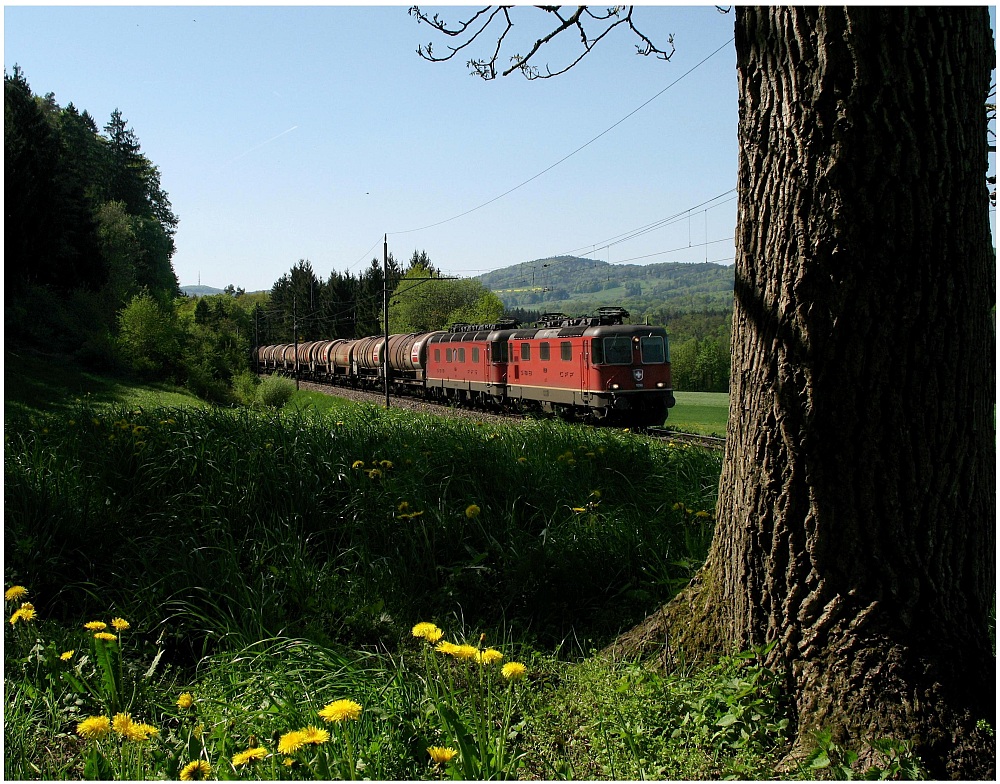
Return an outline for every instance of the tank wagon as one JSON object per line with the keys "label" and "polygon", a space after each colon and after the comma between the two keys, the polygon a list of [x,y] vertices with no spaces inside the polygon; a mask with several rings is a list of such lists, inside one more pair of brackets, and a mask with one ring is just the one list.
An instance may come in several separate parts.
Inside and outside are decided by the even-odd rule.
{"label": "tank wagon", "polygon": [[503,410],[535,411],[586,421],[638,427],[661,425],[674,401],[670,370],[669,341],[664,327],[623,324],[629,313],[621,308],[601,308],[597,315],[574,318],[561,314],[547,314],[533,327],[523,328],[511,319],[482,325],[459,324],[442,331],[361,338],[258,347],[253,353],[259,373],[297,374],[301,378],[373,389],[383,389],[387,367],[390,388],[394,393],[420,395],[432,400]]}

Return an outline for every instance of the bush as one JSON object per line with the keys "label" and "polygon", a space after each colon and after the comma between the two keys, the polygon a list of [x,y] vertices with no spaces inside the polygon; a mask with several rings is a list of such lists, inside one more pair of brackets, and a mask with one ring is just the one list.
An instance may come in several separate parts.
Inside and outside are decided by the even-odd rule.
{"label": "bush", "polygon": [[172,308],[169,304],[165,306],[147,293],[134,296],[131,301],[118,315],[119,331],[118,343],[123,359],[132,370],[141,376],[159,378],[172,372],[177,364],[180,352],[180,332]]}
{"label": "bush", "polygon": [[296,391],[295,383],[287,378],[279,376],[269,376],[261,381],[256,390],[255,400],[258,405],[279,409],[284,406]]}
{"label": "bush", "polygon": [[242,405],[249,406],[255,402],[258,388],[260,382],[256,375],[249,370],[245,370],[235,375],[232,379],[232,394],[235,400]]}

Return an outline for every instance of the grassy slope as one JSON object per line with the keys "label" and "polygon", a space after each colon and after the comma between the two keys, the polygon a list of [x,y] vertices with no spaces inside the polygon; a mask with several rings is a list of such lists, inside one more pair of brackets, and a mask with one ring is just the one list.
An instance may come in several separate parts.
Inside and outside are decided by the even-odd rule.
{"label": "grassy slope", "polygon": [[[763,713],[766,719],[719,728],[725,713],[750,707],[743,704],[744,698],[727,691],[730,683],[742,690],[748,671],[743,660],[716,675],[710,672],[704,683],[685,674],[668,679],[627,664],[612,664],[596,659],[579,666],[531,651],[530,646],[508,638],[503,646],[507,656],[525,655],[532,674],[520,714],[526,724],[519,739],[528,755],[520,774],[530,778],[710,778],[729,773],[741,779],[770,775],[769,762],[776,742],[780,747],[781,732],[774,732],[772,713],[778,705],[772,698],[762,699],[756,689],[751,696],[754,714]],[[212,530],[203,533],[215,538],[235,505],[227,507],[216,499],[227,495],[227,477],[248,475],[228,463],[218,463],[223,452],[233,452],[255,457],[276,470],[298,453],[331,457],[338,451],[330,442],[344,439],[337,425],[346,424],[345,431],[356,431],[356,443],[349,438],[339,451],[369,460],[371,450],[385,453],[393,444],[400,449],[413,444],[432,449],[414,457],[414,468],[404,467],[411,461],[400,459],[394,482],[419,469],[421,463],[449,462],[447,454],[454,454],[449,432],[453,431],[469,451],[480,456],[471,462],[478,466],[499,449],[505,456],[499,463],[515,474],[521,459],[514,455],[527,455],[525,468],[537,478],[567,474],[555,485],[531,496],[527,490],[519,491],[517,499],[491,504],[477,495],[474,498],[483,504],[484,529],[490,541],[501,540],[503,553],[517,549],[501,533],[505,516],[523,508],[542,508],[544,497],[560,495],[558,491],[576,488],[582,493],[595,483],[583,478],[594,471],[583,451],[586,446],[603,454],[606,447],[608,469],[622,465],[646,464],[649,478],[664,468],[662,449],[641,457],[630,452],[640,443],[622,433],[568,429],[556,423],[535,423],[528,428],[482,428],[464,424],[429,424],[423,438],[414,438],[408,420],[393,426],[393,418],[363,414],[360,418],[355,407],[338,399],[301,391],[294,398],[290,407],[326,412],[325,427],[308,425],[308,420],[295,420],[283,427],[279,420],[257,424],[248,418],[246,424],[259,430],[255,439],[230,438],[231,433],[213,433],[231,417],[225,412],[200,411],[177,413],[176,436],[197,436],[193,438],[175,438],[157,447],[156,434],[163,423],[148,415],[142,421],[143,439],[149,443],[136,453],[143,456],[142,464],[160,468],[164,484],[151,492],[156,499],[185,495],[177,469],[198,464],[197,477],[189,481],[215,483],[204,495],[214,500],[165,516],[164,520],[193,522],[188,537],[169,537],[172,546],[161,553],[168,554],[175,549],[173,543],[185,541],[184,551],[178,554],[182,562],[197,560],[193,555],[217,550],[194,542],[199,530],[209,523]],[[383,726],[364,730],[364,737],[380,737],[388,752],[369,751],[373,770],[400,778],[439,778],[441,774],[426,765],[424,746],[447,741],[432,713],[427,713],[420,680],[406,675],[410,666],[419,668],[417,659],[398,671],[379,659],[366,658],[365,671],[346,659],[317,669],[317,661],[341,656],[313,643],[276,638],[266,643],[283,655],[261,655],[251,661],[242,651],[221,649],[216,657],[205,661],[197,683],[172,685],[172,678],[185,677],[179,671],[161,682],[150,682],[136,706],[143,717],[176,713],[171,707],[178,691],[189,688],[206,697],[203,720],[234,728],[233,735],[241,740],[249,733],[273,729],[275,733],[307,722],[318,722],[308,708],[322,704],[323,700],[349,693],[368,705],[379,701],[380,711],[365,711],[376,722],[381,710]],[[5,368],[5,409],[16,414],[54,414],[58,417],[71,411],[79,398],[100,409],[106,406],[119,415],[121,405],[149,410],[157,405],[198,407],[203,404],[191,396],[165,385],[137,385],[120,379],[109,379],[66,367],[58,367],[37,357],[25,360],[8,354]],[[452,537],[444,529],[426,528],[442,535],[433,550],[456,590],[478,575],[478,560],[470,566],[460,557],[453,562],[443,559],[449,542],[468,542],[475,526],[460,513],[467,500],[456,495],[462,488],[459,485],[485,492],[477,481],[463,481],[460,475],[449,479],[449,485],[434,491],[434,498],[418,498],[418,488],[427,488],[427,482],[397,488],[416,508],[427,511],[418,523],[436,518],[438,527],[457,519],[465,536]],[[19,689],[36,688],[19,668],[11,667],[8,686],[7,715],[11,717],[15,752],[7,772],[17,779],[30,771],[22,760],[41,760],[54,737],[64,737],[72,722],[53,702],[49,721],[39,724],[38,716],[23,715],[17,720],[18,711],[34,703],[18,697]],[[615,526],[608,524],[635,505],[634,499],[623,505],[615,486],[605,487],[598,514],[593,517],[570,514],[569,505],[575,502],[567,496],[546,513],[551,541],[546,547],[555,547],[562,537],[569,544],[594,536],[596,551],[606,564],[610,551],[633,551],[633,546],[614,545]],[[300,599],[309,604],[317,596],[330,603],[339,597],[335,589],[341,574],[320,556],[315,568],[280,568],[281,577],[272,588],[281,587],[281,591],[268,589],[262,598],[280,593],[290,602],[300,592]],[[102,457],[98,471],[88,459],[89,472],[103,475],[105,469],[113,473],[133,466],[129,443],[134,439],[122,429],[112,447],[102,435],[83,445],[77,435],[64,442],[64,447],[80,450],[92,457]],[[725,429],[726,396],[681,393],[676,411],[686,413],[689,428]],[[307,558],[312,550],[293,547],[293,541],[272,541],[267,534],[281,528],[273,519],[253,530],[240,547],[221,547],[220,554],[241,552],[258,539],[262,543],[260,553]],[[80,778],[81,767],[71,734],[66,751],[59,759],[47,763],[46,773],[54,778]],[[272,704],[287,691],[304,700],[303,706],[268,714],[271,725],[262,728],[260,711],[253,711],[253,704]],[[45,632],[60,638],[51,644],[53,657],[65,648],[79,647],[79,629],[63,628],[53,618]],[[374,619],[381,612],[377,606],[355,607],[349,596],[332,609],[336,615],[370,613]],[[243,574],[266,578],[271,569],[208,569],[214,583],[227,574],[230,578]],[[384,492],[361,472],[345,470],[342,481],[362,485],[366,495]],[[524,575],[541,574],[552,580],[562,557],[538,560]],[[696,455],[682,448],[667,461],[683,476],[695,466],[691,461]],[[123,509],[121,517],[132,524],[150,517],[162,505],[158,499],[148,509]],[[645,510],[639,517],[662,518],[683,517],[686,514],[672,511],[668,500],[659,502],[659,511]],[[226,757],[238,748],[223,749],[220,740],[210,749],[213,763],[225,770]],[[98,593],[101,601],[109,601],[114,590],[130,590],[117,575]],[[238,584],[220,593],[208,594],[206,610],[215,602],[222,606],[228,596],[240,593]],[[580,463],[571,469],[563,467],[564,447],[578,447]],[[311,515],[280,515],[280,499],[286,495],[285,489],[260,508],[278,508],[278,519],[299,517],[299,523]],[[135,482],[135,493],[121,493],[137,503],[152,486],[144,481]],[[54,429],[24,436],[33,441],[59,440],[62,436]],[[301,480],[309,478],[308,465],[315,468],[315,459],[288,469]],[[436,508],[446,495],[459,512],[449,517]],[[706,747],[700,735],[681,729],[690,724],[705,728],[711,741]],[[138,630],[151,624],[141,623],[144,613],[131,606],[128,614]],[[301,672],[307,672],[313,693],[307,702],[303,693]],[[570,570],[576,590],[580,594],[580,575],[593,573],[593,569]],[[667,561],[684,552],[666,544],[661,548]],[[351,526],[343,513],[340,525],[329,530],[345,535]],[[391,525],[398,498],[385,496]],[[263,443],[263,450],[246,449],[246,444],[263,442],[264,431],[274,443]],[[308,481],[302,491],[310,499],[322,497]],[[323,611],[331,612],[323,603],[312,605],[304,617]],[[637,582],[624,597],[642,601]],[[289,577],[309,578],[289,593]],[[236,625],[234,606],[219,623]],[[370,523],[378,520],[372,509],[357,510]],[[485,589],[500,581],[501,572],[485,579]],[[247,505],[241,489],[228,488],[239,499],[239,505]],[[263,778],[275,778],[275,766],[258,774]],[[288,490],[295,489],[289,482],[275,481],[269,483]],[[354,551],[360,543],[343,542],[345,553]],[[462,694],[449,695],[456,705],[468,701]],[[660,579],[669,579],[667,564],[660,564]],[[358,583],[362,571],[352,570],[350,585]],[[175,613],[168,627],[176,627],[184,613]],[[120,489],[131,483],[111,480],[108,486]],[[540,441],[529,438],[535,429],[545,430]],[[567,444],[547,444],[554,437],[569,439]],[[509,628],[507,634],[524,631],[520,622]],[[103,509],[105,504],[82,504],[85,509]],[[158,772],[177,777],[176,766]],[[287,622],[289,606],[282,605],[282,622]],[[131,592],[132,595],[146,595],[149,586]],[[54,483],[46,479],[37,489],[40,492]],[[242,607],[262,607],[262,602],[250,601]],[[394,440],[385,441],[396,429],[403,428]],[[695,498],[682,497],[681,501],[696,506]],[[400,540],[399,529],[393,528],[392,541]],[[102,458],[121,451],[120,460]],[[290,506],[300,512],[305,508],[298,501]],[[155,537],[147,535],[138,538],[149,544]],[[53,594],[39,589],[40,600]],[[565,589],[554,591],[557,596],[569,596]],[[688,483],[701,488],[704,483],[696,479]],[[332,514],[312,516],[332,521]],[[143,770],[149,776],[158,769],[153,767]],[[410,564],[427,560],[427,557],[411,559]],[[119,558],[119,563],[128,564],[133,558]],[[128,602],[110,602],[123,609]],[[137,559],[142,550],[128,551]],[[633,527],[634,520],[626,521],[625,529]],[[690,536],[693,530],[689,524],[683,527]],[[240,527],[244,533],[251,531],[248,524]],[[102,427],[119,426],[120,423],[104,423]],[[394,684],[389,695],[384,684]],[[546,443],[552,455],[543,455]],[[96,517],[84,529],[100,522]],[[375,418],[386,422],[376,428]],[[674,695],[665,702],[664,691]],[[62,504],[63,494],[52,499]],[[418,616],[400,622],[405,626]],[[409,645],[402,654],[411,657]],[[196,426],[206,416],[205,427]],[[334,549],[320,547],[320,554]],[[139,569],[138,572],[151,573],[153,569]],[[317,682],[316,673],[326,672]],[[233,414],[240,423],[246,418]],[[611,473],[624,478],[620,470]],[[613,485],[610,473],[605,481]],[[457,632],[449,628],[449,637]]]}
{"label": "grassy slope", "polygon": [[59,357],[48,357],[36,354],[17,354],[7,351],[4,357],[4,404],[5,416],[18,413],[64,411],[85,400],[99,409],[117,404],[134,408],[202,406],[208,405],[185,390],[166,384],[143,384],[124,378],[118,378],[87,372]]}

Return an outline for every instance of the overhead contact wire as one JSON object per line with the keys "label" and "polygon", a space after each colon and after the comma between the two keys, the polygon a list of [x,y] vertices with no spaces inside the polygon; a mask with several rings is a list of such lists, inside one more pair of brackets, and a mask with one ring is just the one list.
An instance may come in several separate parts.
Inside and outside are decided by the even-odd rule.
{"label": "overhead contact wire", "polygon": [[736,40],[731,38],[657,93],[602,132],[551,165],[526,180],[493,198],[477,206],[444,220],[409,230],[388,232],[392,235],[399,235],[413,233],[440,226],[466,216],[483,208],[509,195],[542,176],[583,150],[613,130],[654,101],[688,76]]}

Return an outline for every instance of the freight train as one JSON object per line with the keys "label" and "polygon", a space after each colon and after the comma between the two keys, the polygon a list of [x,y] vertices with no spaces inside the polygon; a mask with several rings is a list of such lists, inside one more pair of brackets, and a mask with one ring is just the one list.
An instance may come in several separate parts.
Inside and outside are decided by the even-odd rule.
{"label": "freight train", "polygon": [[493,410],[532,411],[588,422],[634,427],[661,426],[674,403],[668,339],[664,327],[624,324],[629,312],[621,308],[601,308],[596,316],[573,318],[560,314],[546,314],[533,327],[523,328],[512,319],[490,324],[457,324],[443,331],[332,340],[260,346],[253,353],[258,374],[280,373],[318,382],[384,390],[388,372],[388,386],[392,393],[422,396],[433,401],[481,407]]}

